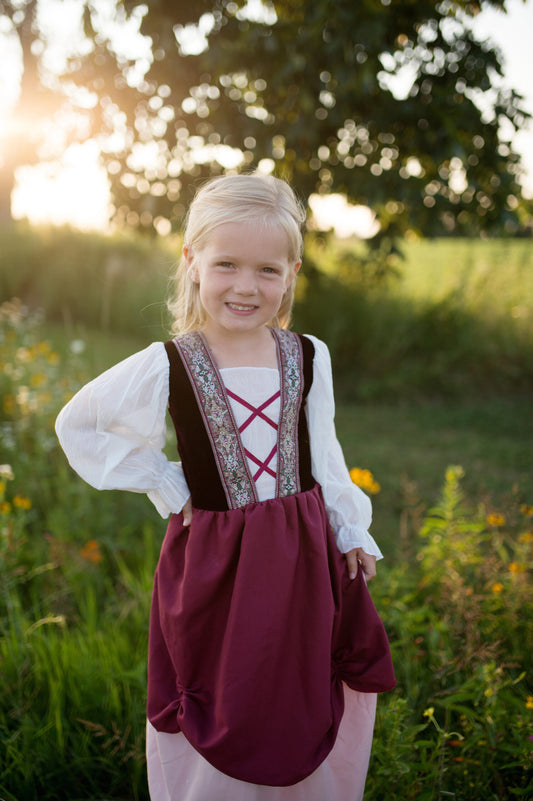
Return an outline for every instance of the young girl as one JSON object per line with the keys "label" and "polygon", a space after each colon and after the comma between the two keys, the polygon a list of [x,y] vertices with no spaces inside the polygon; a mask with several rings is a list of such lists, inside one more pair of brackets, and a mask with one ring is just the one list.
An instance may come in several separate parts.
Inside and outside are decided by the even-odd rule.
{"label": "young girl", "polygon": [[[395,686],[387,639],[366,587],[381,553],[367,530],[371,520],[370,501],[351,481],[334,430],[334,407],[330,361],[326,346],[314,337],[298,335],[287,330],[296,278],[301,262],[303,212],[288,184],[278,179],[255,174],[216,178],[198,192],[189,211],[175,301],[171,305],[178,337],[166,343],[154,343],[85,386],[60,413],[55,429],[72,467],[94,487],[145,492],[163,517],[171,515],[154,580],[149,639],[147,751],[150,794],[155,801],[355,801],[362,798],[370,753],[377,693]],[[163,454],[167,406],[174,424],[181,462],[169,462]]]}

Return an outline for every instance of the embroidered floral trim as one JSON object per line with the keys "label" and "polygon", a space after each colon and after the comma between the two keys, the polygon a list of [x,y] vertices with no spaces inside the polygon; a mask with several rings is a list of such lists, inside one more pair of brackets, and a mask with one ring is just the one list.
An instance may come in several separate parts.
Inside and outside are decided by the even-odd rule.
{"label": "embroidered floral trim", "polygon": [[281,374],[280,384],[282,393],[280,411],[280,421],[278,435],[277,497],[282,497],[300,492],[300,479],[298,457],[298,423],[303,390],[303,354],[300,340],[297,335],[285,329],[273,329],[278,345]]}
{"label": "embroidered floral trim", "polygon": [[[249,471],[245,452],[223,381],[201,334],[195,331],[176,337],[174,341],[189,376],[211,443],[229,508],[239,508],[258,500],[254,482]],[[280,417],[278,433],[277,498],[300,492],[298,456],[298,422],[303,390],[303,355],[300,341],[297,335],[284,329],[272,329],[277,345],[281,392]]]}
{"label": "embroidered floral trim", "polygon": [[210,438],[229,508],[239,508],[257,500],[254,483],[250,476],[237,427],[232,414],[222,381],[202,336],[196,331],[178,337],[174,340],[189,375],[206,428]]}

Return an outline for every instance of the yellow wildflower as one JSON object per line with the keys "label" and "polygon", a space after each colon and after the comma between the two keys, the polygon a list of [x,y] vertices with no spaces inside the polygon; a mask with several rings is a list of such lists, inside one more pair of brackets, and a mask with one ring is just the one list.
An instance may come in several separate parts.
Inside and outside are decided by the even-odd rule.
{"label": "yellow wildflower", "polygon": [[367,491],[372,494],[376,494],[380,492],[381,486],[375,479],[370,470],[358,468],[352,468],[350,471],[350,477],[353,482],[362,489]]}
{"label": "yellow wildflower", "polygon": [[4,501],[4,502],[0,504],[0,513],[4,514],[8,514],[11,512],[12,508],[10,503],[6,501]]}
{"label": "yellow wildflower", "polygon": [[533,710],[533,696],[528,696],[526,702],[526,708],[528,709]]}
{"label": "yellow wildflower", "polygon": [[525,571],[525,566],[522,564],[514,562],[509,563],[509,571],[514,574],[517,574]]}
{"label": "yellow wildflower", "polygon": [[492,586],[492,591],[494,594],[498,594],[502,592],[504,590],[504,586],[502,583],[498,582]]}
{"label": "yellow wildflower", "polygon": [[447,484],[452,484],[461,480],[464,476],[465,472],[462,466],[458,465],[450,465],[445,472],[445,479]]}
{"label": "yellow wildflower", "polygon": [[81,556],[88,561],[94,564],[99,564],[102,560],[102,555],[99,542],[95,540],[89,540],[85,545],[80,552]]}
{"label": "yellow wildflower", "polygon": [[533,505],[528,505],[524,504],[520,506],[520,510],[523,515],[527,517],[532,517],[533,515]]}
{"label": "yellow wildflower", "polygon": [[12,394],[4,395],[3,404],[3,408],[6,415],[11,416],[15,410],[15,398]]}
{"label": "yellow wildflower", "polygon": [[505,516],[500,513],[493,513],[488,515],[486,519],[489,526],[496,527],[502,526],[505,524],[506,520]]}
{"label": "yellow wildflower", "polygon": [[533,533],[529,532],[524,532],[526,533],[521,534],[518,539],[520,543],[524,544],[529,543],[533,541]]}
{"label": "yellow wildflower", "polygon": [[435,710],[434,707],[429,707],[423,712],[423,716],[425,717],[432,718],[434,715]]}
{"label": "yellow wildflower", "polygon": [[36,374],[35,374],[31,377],[30,382],[31,386],[36,387],[37,387],[43,384],[46,380],[46,376],[42,373],[38,373]]}
{"label": "yellow wildflower", "polygon": [[13,499],[13,506],[21,509],[28,510],[31,508],[32,504],[30,499],[24,496],[16,495]]}

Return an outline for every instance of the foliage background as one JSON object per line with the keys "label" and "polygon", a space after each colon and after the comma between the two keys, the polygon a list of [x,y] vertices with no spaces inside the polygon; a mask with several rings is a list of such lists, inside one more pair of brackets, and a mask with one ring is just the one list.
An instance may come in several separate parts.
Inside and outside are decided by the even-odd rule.
{"label": "foliage background", "polygon": [[[367,793],[370,801],[389,797],[391,786],[399,799],[525,799],[532,795],[533,701],[531,653],[533,507],[531,496],[530,332],[531,252],[525,241],[409,243],[407,265],[398,264],[399,275],[379,285],[340,277],[334,243],[311,247],[308,285],[303,286],[305,323],[321,322],[333,348],[341,391],[336,426],[354,477],[373,497],[376,535],[386,554],[371,590],[391,639],[399,687],[381,699]],[[151,581],[165,525],[142,496],[96,492],[74,476],[52,434],[57,410],[81,383],[125,355],[166,334],[163,297],[175,262],[175,242],[169,250],[121,236],[111,240],[64,231],[51,234],[23,229],[3,235],[2,287],[34,304],[40,298],[45,311],[38,315],[18,300],[2,305],[0,316],[1,449],[0,504],[0,795],[8,801],[147,800],[144,757],[144,723],[146,644]],[[364,331],[364,344],[353,336],[350,354],[339,331]],[[417,335],[398,346],[398,331],[410,325]],[[342,306],[343,288],[357,304]],[[438,358],[441,371],[426,372]],[[82,271],[86,292],[78,293]],[[68,280],[76,269],[79,283]]]}
{"label": "foliage background", "polygon": [[[531,654],[533,503],[531,496],[532,254],[528,239],[414,241],[413,234],[531,233],[531,203],[523,198],[517,182],[520,166],[510,138],[528,117],[514,92],[493,86],[502,62],[489,41],[478,41],[467,24],[482,5],[478,0],[405,3],[298,0],[271,3],[276,23],[250,17],[242,2],[80,2],[80,32],[51,70],[52,39],[43,24],[44,0],[5,1],[0,8],[1,29],[20,43],[22,72],[13,125],[4,138],[0,191],[0,218],[7,222],[16,167],[56,156],[72,142],[96,137],[114,186],[114,222],[152,232],[177,224],[198,181],[223,170],[223,154],[239,152],[241,170],[262,163],[292,181],[305,199],[312,192],[340,191],[375,210],[382,226],[367,248],[309,234],[295,312],[295,326],[325,338],[332,352],[337,381],[338,429],[353,476],[374,497],[375,532],[387,555],[372,593],[389,630],[399,686],[381,700],[366,798],[436,799],[502,800],[532,797],[533,697]],[[0,435],[0,795],[7,801],[146,801],[144,752],[146,640],[151,583],[163,529],[155,512],[142,497],[95,492],[69,470],[52,431],[56,413],[80,384],[129,353],[167,335],[166,297],[180,241],[38,230],[21,225],[0,230]],[[179,34],[205,11],[210,47],[187,53]],[[142,51],[126,53],[116,34],[124,26],[146,36]],[[401,99],[392,93],[389,82],[406,67],[412,70],[412,86]],[[491,112],[481,111],[480,96],[490,101]]]}
{"label": "foliage background", "polygon": [[[533,269],[530,239],[472,240],[458,239],[406,241],[386,276],[377,274],[361,252],[360,245],[310,235],[306,243],[303,269],[298,280],[294,324],[298,330],[311,332],[327,341],[336,370],[338,393],[348,400],[411,398],[416,396],[463,397],[482,392],[529,391],[533,382]],[[113,237],[76,233],[67,229],[32,229],[23,225],[1,232],[0,287],[3,298],[17,297],[43,309],[49,321],[65,326],[74,338],[90,327],[134,338],[137,345],[168,337],[170,323],[164,302],[171,290],[181,244],[177,236],[153,241],[121,233]],[[126,345],[124,356],[133,350]]]}
{"label": "foliage background", "polygon": [[3,137],[3,170],[0,176],[0,219],[10,220],[10,197],[17,167],[47,159],[51,164],[70,143],[91,140],[97,144],[112,184],[114,221],[152,231],[178,225],[198,182],[229,167],[249,170],[260,165],[290,180],[304,200],[312,193],[339,192],[375,210],[382,228],[368,244],[385,269],[394,256],[398,237],[412,229],[425,235],[495,233],[513,234],[530,226],[531,204],[522,196],[519,180],[522,165],[512,142],[529,117],[522,99],[502,81],[502,56],[490,39],[475,36],[471,22],[483,7],[506,9],[504,0],[419,0],[415,3],[379,0],[359,4],[343,0],[290,0],[249,3],[244,0],[197,0],[193,3],[80,0],[71,35],[61,48],[55,39],[51,0],[5,0],[0,10],[0,34],[18,45],[21,61],[20,89],[7,113],[14,118]]}

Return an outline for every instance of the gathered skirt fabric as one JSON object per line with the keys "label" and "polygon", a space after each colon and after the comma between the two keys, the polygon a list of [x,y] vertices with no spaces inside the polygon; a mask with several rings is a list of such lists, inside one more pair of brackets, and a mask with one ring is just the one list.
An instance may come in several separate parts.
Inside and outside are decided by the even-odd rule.
{"label": "gathered skirt fabric", "polygon": [[[343,682],[358,693],[350,699],[390,689],[395,684],[387,638],[367,589],[361,569],[354,582],[348,578],[343,556],[338,552],[327,519],[320,488],[316,485],[312,490],[227,511],[194,510],[192,526],[183,528],[181,514],[171,518],[156,572],[151,614],[148,674],[148,713],[150,737],[149,751],[166,754],[160,765],[172,765],[183,785],[186,764],[209,784],[219,772],[238,782],[258,786],[295,787],[313,775],[338,746],[340,725],[357,731],[356,715],[343,715],[345,700]],[[173,801],[188,801],[189,796],[176,795],[173,778],[163,780]],[[290,798],[294,796],[258,795],[241,798]],[[192,795],[190,799],[209,799],[210,795]],[[152,783],[159,769],[152,764]],[[155,793],[154,801],[168,797]],[[360,700],[362,708],[373,702]],[[224,798],[217,791],[211,798]]]}
{"label": "gathered skirt fabric", "polygon": [[147,722],[147,757],[149,790],[152,801],[362,801],[371,749],[377,694],[354,691],[344,685],[345,710],[333,748],[326,758],[311,775],[291,786],[279,787],[247,783],[230,777],[216,769],[193,748],[182,733],[172,734],[158,732],[151,723]]}

